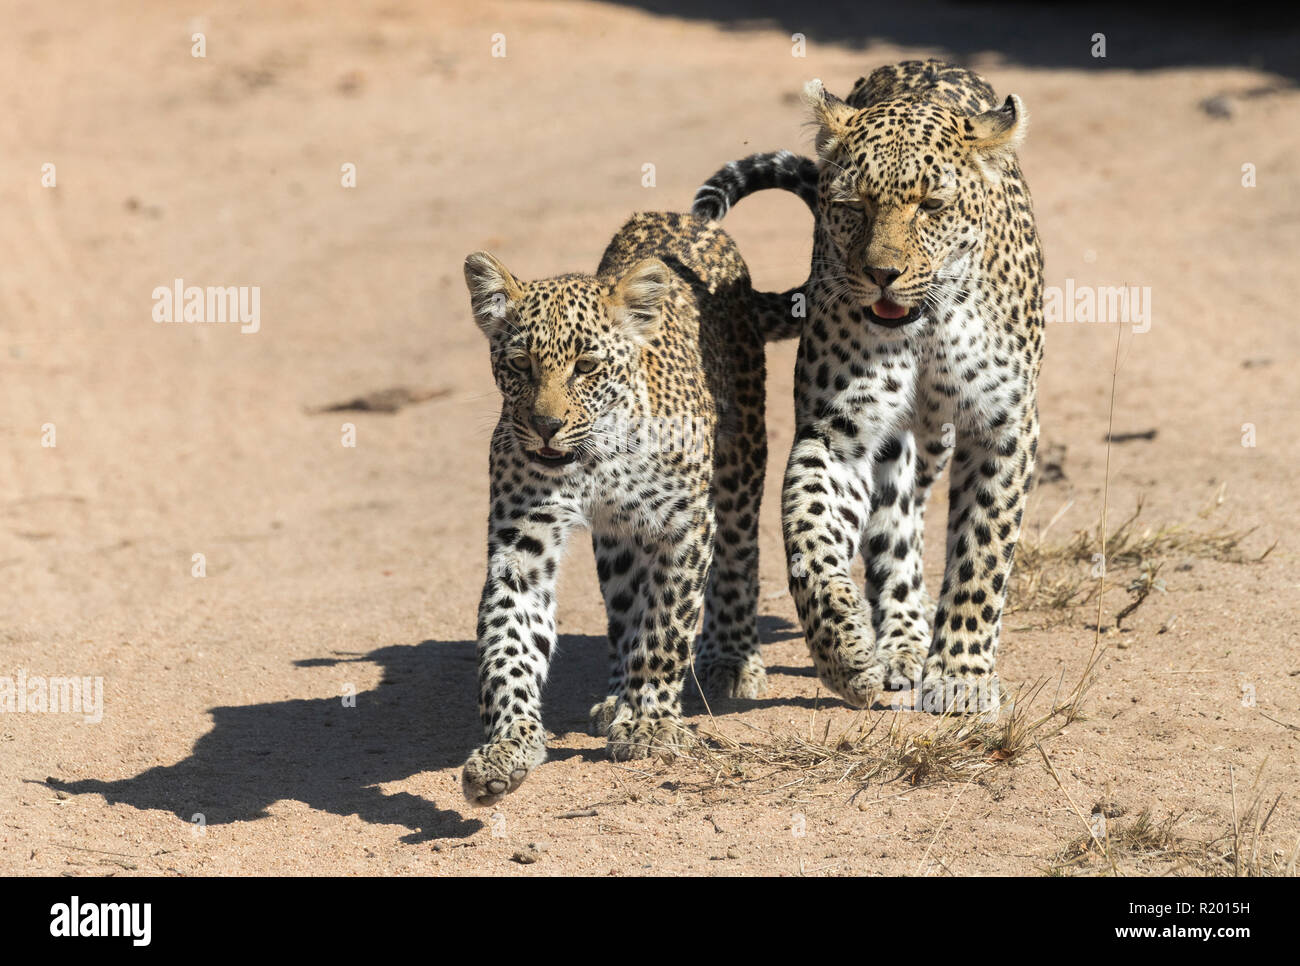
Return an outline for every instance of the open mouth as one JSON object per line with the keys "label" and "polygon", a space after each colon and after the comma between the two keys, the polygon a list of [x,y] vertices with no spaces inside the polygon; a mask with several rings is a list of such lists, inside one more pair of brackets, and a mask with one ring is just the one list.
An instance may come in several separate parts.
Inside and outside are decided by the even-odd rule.
{"label": "open mouth", "polygon": [[573,462],[576,457],[574,451],[564,452],[547,447],[534,451],[528,451],[529,459],[541,465],[550,466],[562,466]]}
{"label": "open mouth", "polygon": [[871,322],[890,328],[897,328],[914,321],[920,316],[920,307],[907,308],[882,297],[867,309]]}

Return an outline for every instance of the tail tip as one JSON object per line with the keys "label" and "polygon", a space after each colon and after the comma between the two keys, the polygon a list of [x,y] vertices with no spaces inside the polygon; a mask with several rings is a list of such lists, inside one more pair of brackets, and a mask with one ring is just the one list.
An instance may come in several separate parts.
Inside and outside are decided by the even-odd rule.
{"label": "tail tip", "polygon": [[705,184],[697,192],[693,200],[691,211],[692,215],[712,221],[721,221],[729,209],[728,200],[725,193],[712,184]]}

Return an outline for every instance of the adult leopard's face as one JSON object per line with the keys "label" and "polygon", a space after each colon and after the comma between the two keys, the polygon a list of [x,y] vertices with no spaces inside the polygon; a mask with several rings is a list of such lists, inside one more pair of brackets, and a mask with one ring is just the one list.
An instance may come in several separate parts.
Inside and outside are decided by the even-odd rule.
{"label": "adult leopard's face", "polygon": [[1022,137],[1026,120],[1018,97],[1010,96],[1001,108],[971,117],[958,114],[937,103],[902,98],[885,100],[857,111],[826,91],[817,80],[804,90],[818,128],[817,147],[821,162],[819,199],[822,227],[830,239],[837,264],[819,266],[822,276],[859,304],[867,307],[871,321],[893,329],[924,318],[927,312],[954,296],[962,255],[982,247],[988,186],[996,183]]}
{"label": "adult leopard's face", "polygon": [[610,448],[602,435],[602,418],[617,414],[625,404],[640,365],[642,347],[659,327],[663,301],[668,291],[668,269],[657,259],[642,260],[613,285],[589,276],[571,275],[534,282],[520,282],[492,255],[481,251],[466,258],[465,274],[476,322],[490,341],[494,376],[502,396],[502,420],[519,448],[535,466],[547,473],[563,473]]}

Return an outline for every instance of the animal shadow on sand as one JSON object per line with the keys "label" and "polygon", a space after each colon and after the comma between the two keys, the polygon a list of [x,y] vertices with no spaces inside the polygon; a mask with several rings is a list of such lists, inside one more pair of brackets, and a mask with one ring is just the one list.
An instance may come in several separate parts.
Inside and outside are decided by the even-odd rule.
{"label": "animal shadow on sand", "polygon": [[[300,668],[332,668],[339,671],[332,696],[211,708],[212,729],[198,738],[188,756],[174,764],[152,767],[132,777],[116,780],[88,779],[58,783],[58,788],[74,794],[100,793],[109,803],[169,812],[186,821],[212,826],[266,818],[273,804],[290,799],[339,816],[356,815],[368,823],[402,825],[410,830],[402,842],[468,837],[485,826],[458,796],[446,808],[409,791],[387,793],[380,787],[425,772],[459,766],[483,738],[476,705],[477,679],[474,641],[424,641],[414,646],[384,646],[367,653],[335,652],[335,656],[296,661]],[[562,634],[545,695],[546,726],[554,732],[585,731],[588,710],[603,691],[607,675],[607,642],[603,636]],[[343,693],[350,680],[349,664],[380,664],[383,676],[373,689],[356,692],[354,701]],[[601,761],[604,750],[552,750],[555,760],[578,756]],[[772,618],[762,619],[763,640],[779,639],[786,625]]]}

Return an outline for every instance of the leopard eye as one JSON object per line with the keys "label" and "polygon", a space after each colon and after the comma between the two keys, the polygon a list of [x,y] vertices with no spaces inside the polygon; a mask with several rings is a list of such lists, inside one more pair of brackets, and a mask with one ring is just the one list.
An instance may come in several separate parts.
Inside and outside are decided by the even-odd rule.
{"label": "leopard eye", "polygon": [[579,374],[589,374],[597,369],[600,364],[600,360],[589,357],[585,357],[577,360],[575,364],[575,371]]}
{"label": "leopard eye", "polygon": [[522,355],[514,355],[507,358],[507,364],[516,371],[525,374],[530,374],[532,368],[530,356]]}
{"label": "leopard eye", "polygon": [[936,212],[945,208],[945,201],[935,198],[929,198],[922,202],[920,207],[927,212]]}

